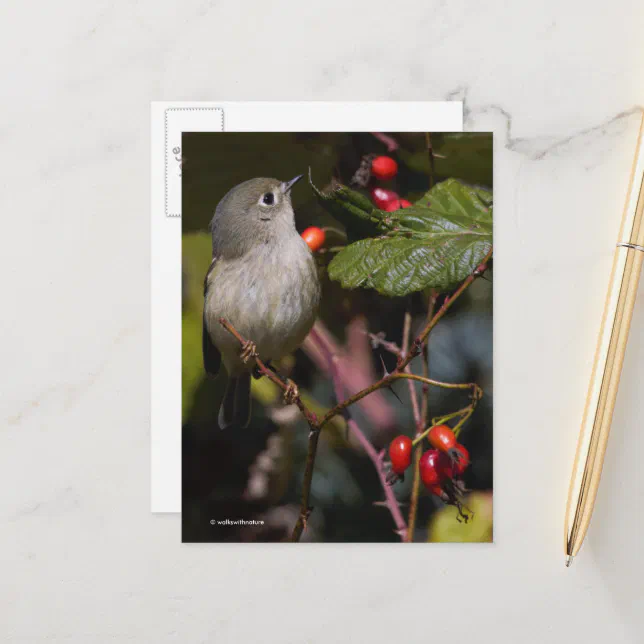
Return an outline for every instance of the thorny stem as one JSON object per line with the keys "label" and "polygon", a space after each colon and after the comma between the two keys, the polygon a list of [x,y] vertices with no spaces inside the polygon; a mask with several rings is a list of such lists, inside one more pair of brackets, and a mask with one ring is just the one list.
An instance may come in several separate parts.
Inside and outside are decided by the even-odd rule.
{"label": "thorny stem", "polygon": [[[416,380],[425,384],[453,389],[464,389],[472,387],[472,384],[458,384],[444,383],[410,373],[405,373],[405,369],[414,358],[420,354],[430,332],[442,318],[453,304],[467,289],[478,275],[484,272],[492,255],[492,248],[483,261],[471,275],[467,277],[451,297],[447,297],[437,312],[431,318],[414,341],[406,355],[400,355],[395,369],[375,383],[337,404],[320,419],[306,407],[299,393],[292,399],[308,423],[310,430],[299,517],[291,535],[291,541],[298,541],[306,525],[311,509],[309,505],[311,485],[320,431],[326,423],[352,405],[380,388],[388,386],[395,380],[400,379]],[[285,392],[289,391],[289,385],[265,365],[258,355],[254,354],[250,356],[262,375],[267,377]],[[244,346],[247,342],[223,316],[218,322]],[[390,509],[398,527],[398,520],[394,514],[399,514],[403,525],[404,521],[397,502]],[[383,482],[381,466],[376,469]],[[399,527],[400,536],[406,537],[407,531],[402,532]],[[374,452],[375,448],[367,441]],[[355,436],[363,435],[358,431]],[[474,386],[480,393],[480,388]]]}
{"label": "thorny stem", "polygon": [[[414,383],[414,379],[410,378],[408,380],[408,384],[414,421],[418,432],[422,427],[422,422],[416,389]],[[403,335],[402,348],[400,358],[404,358],[406,355],[409,348],[409,344],[412,318],[410,311],[406,311],[404,316]],[[407,365],[404,370],[407,374],[412,375],[410,365]]]}
{"label": "thorny stem", "polygon": [[[422,443],[419,443],[414,446],[413,461],[413,478],[411,490],[410,503],[408,518],[408,527],[407,538],[409,542],[412,542],[415,529],[417,513],[418,503],[420,495],[420,475],[419,464],[422,453]],[[416,422],[416,436],[422,433],[423,428],[427,423],[429,408],[429,383],[423,382],[423,394],[420,417],[420,423]],[[429,380],[428,346],[427,339],[422,344],[423,368],[423,376]],[[433,289],[429,299],[427,315],[427,321],[431,320],[433,316],[437,297],[437,292]]]}
{"label": "thorny stem", "polygon": [[302,486],[302,494],[300,512],[290,538],[290,542],[298,542],[302,533],[306,527],[309,516],[312,509],[309,504],[311,487],[316,455],[320,432],[319,428],[311,428],[309,434],[307,456]]}
{"label": "thorny stem", "polygon": [[419,375],[406,373],[395,370],[384,377],[372,385],[358,392],[352,396],[339,403],[322,418],[319,422],[320,428],[345,409],[355,403],[382,387],[389,386],[391,382],[400,379],[410,379],[425,383],[429,385],[450,389],[467,389],[472,387],[472,383],[447,383],[423,377]]}
{"label": "thorny stem", "polygon": [[391,376],[395,379],[405,379],[417,381],[425,384],[447,389],[460,389],[458,390],[472,389],[474,393],[480,392],[480,387],[475,383],[448,383],[428,378],[416,374],[404,373],[398,373],[396,374],[392,373]]}
{"label": "thorny stem", "polygon": [[[427,421],[429,410],[429,385],[423,385],[423,397],[421,409],[421,416],[424,425]],[[429,378],[429,354],[427,338],[422,345],[422,354],[423,358],[422,362],[423,374],[424,378]],[[432,290],[429,299],[427,315],[426,317],[429,322],[433,316],[438,295],[437,291]]]}

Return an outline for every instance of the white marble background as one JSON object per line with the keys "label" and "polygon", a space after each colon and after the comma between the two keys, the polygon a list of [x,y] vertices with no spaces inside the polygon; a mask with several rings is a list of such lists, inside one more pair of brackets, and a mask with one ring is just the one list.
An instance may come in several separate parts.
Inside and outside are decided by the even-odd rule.
{"label": "white marble background", "polygon": [[[644,92],[642,37],[644,6],[639,0],[513,2],[420,1],[318,2],[86,2],[26,3],[8,0],[0,6],[1,283],[0,508],[0,637],[6,642],[278,642],[479,642],[486,643],[642,642],[644,624],[641,502],[643,485],[644,292],[637,307],[611,443],[591,535],[571,570],[564,569],[561,533],[567,483],[632,155]],[[149,513],[149,101],[154,100],[426,100],[464,98],[467,128],[496,131],[496,541],[495,545],[256,547],[180,545],[179,516],[155,516]]]}

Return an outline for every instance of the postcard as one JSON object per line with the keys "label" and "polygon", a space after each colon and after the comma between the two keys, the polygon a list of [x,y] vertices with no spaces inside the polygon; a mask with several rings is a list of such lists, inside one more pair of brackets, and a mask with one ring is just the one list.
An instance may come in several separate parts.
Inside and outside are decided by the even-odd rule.
{"label": "postcard", "polygon": [[181,178],[181,364],[182,540],[186,542],[490,542],[493,538],[493,384],[492,361],[493,297],[493,134],[431,131],[379,131],[183,132]]}
{"label": "postcard", "polygon": [[[458,102],[379,102],[375,103],[273,102],[220,102],[216,103],[156,102],[151,105],[152,125],[151,172],[151,368],[151,509],[155,512],[181,512],[181,201],[183,153],[181,139],[182,132],[261,131],[265,132],[308,131],[460,131],[462,127],[462,104]],[[227,166],[223,158],[221,168],[210,167],[215,174]]]}

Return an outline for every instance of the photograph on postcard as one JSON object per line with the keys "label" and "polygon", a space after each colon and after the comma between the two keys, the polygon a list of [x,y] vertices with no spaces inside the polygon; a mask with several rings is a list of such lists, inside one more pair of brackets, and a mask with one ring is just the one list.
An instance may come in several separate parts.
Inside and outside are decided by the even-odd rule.
{"label": "photograph on postcard", "polygon": [[489,542],[493,540],[493,260],[493,150],[491,133],[319,133],[183,132],[182,141],[182,539],[187,542]]}

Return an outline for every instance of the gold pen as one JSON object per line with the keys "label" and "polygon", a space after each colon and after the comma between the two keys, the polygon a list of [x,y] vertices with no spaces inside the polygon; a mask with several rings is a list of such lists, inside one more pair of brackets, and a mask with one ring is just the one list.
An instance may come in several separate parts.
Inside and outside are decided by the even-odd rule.
{"label": "gold pen", "polygon": [[644,116],[638,138],[636,152],[610,280],[610,284],[603,315],[590,383],[571,480],[565,519],[565,544],[566,566],[570,566],[581,546],[589,525],[599,484],[629,331],[644,255]]}

